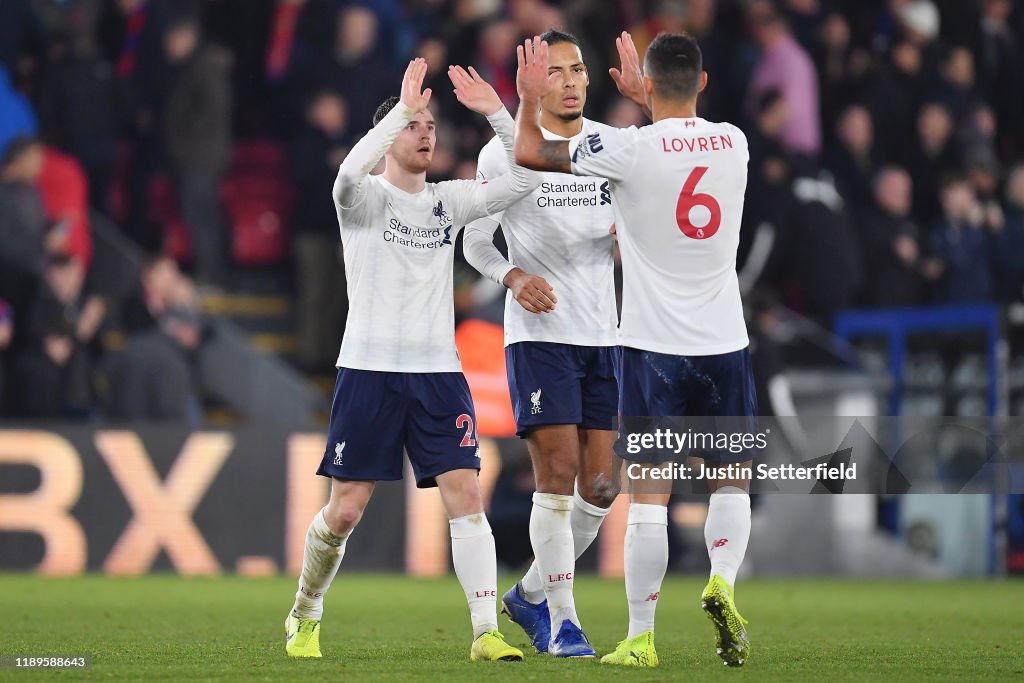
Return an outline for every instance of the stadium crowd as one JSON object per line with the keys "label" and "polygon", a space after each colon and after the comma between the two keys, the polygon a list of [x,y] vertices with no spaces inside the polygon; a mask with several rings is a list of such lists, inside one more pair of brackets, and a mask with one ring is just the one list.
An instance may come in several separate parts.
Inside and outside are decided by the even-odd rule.
{"label": "stadium crowd", "polygon": [[[231,269],[254,265],[292,265],[295,284],[300,363],[307,368],[333,362],[344,321],[344,276],[330,189],[349,146],[369,126],[375,106],[398,87],[402,67],[414,54],[426,57],[440,126],[430,179],[470,178],[489,132],[486,121],[457,105],[446,76],[447,64],[473,64],[515,111],[515,43],[555,25],[579,35],[591,78],[587,116],[617,126],[644,125],[640,109],[620,98],[606,70],[615,64],[614,37],[626,27],[642,51],[659,31],[687,31],[700,39],[711,83],[700,101],[704,118],[736,122],[746,131],[751,147],[750,176],[740,261],[747,282],[762,300],[777,301],[825,324],[845,307],[1020,301],[1024,276],[1024,11],[1014,0],[524,0],[3,0],[0,4],[0,382],[0,415],[86,417],[96,415],[185,418],[197,415],[193,355],[201,339],[198,291],[232,287]],[[90,228],[99,216],[150,256],[134,295],[114,301],[94,284]],[[118,354],[108,352],[102,332],[113,325],[123,334]],[[274,215],[279,239],[268,239],[266,221],[252,213]]]}

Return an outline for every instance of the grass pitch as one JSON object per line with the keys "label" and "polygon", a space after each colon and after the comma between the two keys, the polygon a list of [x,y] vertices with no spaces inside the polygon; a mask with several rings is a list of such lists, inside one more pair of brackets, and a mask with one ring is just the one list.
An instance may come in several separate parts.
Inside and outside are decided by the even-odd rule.
{"label": "grass pitch", "polygon": [[[698,606],[703,580],[696,578],[667,579],[658,610],[657,646],[662,667],[649,671],[603,666],[595,660],[557,660],[528,651],[523,633],[501,616],[500,626],[510,641],[528,652],[524,663],[471,663],[468,658],[470,639],[468,613],[456,580],[414,580],[392,575],[341,574],[328,593],[321,637],[323,660],[288,660],[283,649],[283,622],[296,586],[292,579],[189,579],[163,575],[129,580],[94,576],[50,580],[22,574],[0,574],[0,655],[92,654],[93,668],[87,671],[37,672],[0,670],[0,680],[78,679],[291,681],[543,681],[824,680],[999,680],[1024,677],[1024,582],[964,582],[918,583],[829,580],[752,580],[739,583],[737,604],[750,622],[752,657],[743,669],[726,669],[714,653],[711,626]],[[577,603],[585,629],[600,655],[606,653],[625,635],[626,607],[622,582],[580,577],[576,582]],[[511,583],[503,579],[499,592]]]}

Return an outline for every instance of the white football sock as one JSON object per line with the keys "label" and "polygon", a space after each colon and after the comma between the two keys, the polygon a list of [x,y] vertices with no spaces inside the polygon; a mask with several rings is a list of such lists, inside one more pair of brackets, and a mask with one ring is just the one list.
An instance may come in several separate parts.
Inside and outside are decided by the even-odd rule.
{"label": "white football sock", "polygon": [[609,512],[610,508],[602,508],[586,501],[579,493],[578,489],[575,489],[573,499],[573,506],[571,516],[571,523],[575,555],[576,560],[588,549],[597,536],[601,525]]}
{"label": "white football sock", "polygon": [[449,520],[454,569],[467,598],[475,638],[488,631],[497,629],[496,605],[497,595],[497,570],[494,538],[486,516],[482,512]]}
{"label": "white football sock", "polygon": [[668,561],[667,507],[654,504],[630,503],[624,546],[625,585],[629,610],[629,623],[628,638],[632,638],[646,631],[654,631],[655,612]]}
{"label": "white football sock", "polygon": [[719,574],[731,587],[735,586],[736,576],[745,556],[751,528],[751,512],[749,495],[738,487],[726,486],[711,494],[704,533],[705,541],[711,563],[711,574]]}
{"label": "white football sock", "polygon": [[566,618],[579,626],[579,620],[576,614],[573,593],[575,559],[570,518],[573,503],[572,496],[535,492],[529,527],[530,538],[542,580],[544,595],[548,601],[552,630],[556,632]]}
{"label": "white football sock", "polygon": [[[610,509],[599,507],[588,502],[581,497],[577,489],[574,493],[572,509],[570,519],[574,549],[575,559],[579,559],[590,546],[598,535],[599,529]],[[538,562],[534,560],[521,582],[523,595],[526,600],[537,605],[545,599],[541,573]]]}
{"label": "white football sock", "polygon": [[342,536],[335,535],[328,527],[322,509],[314,517],[308,529],[305,542],[302,569],[292,611],[293,615],[301,619],[314,619],[319,621],[322,617],[324,596],[338,570],[344,554],[349,533]]}

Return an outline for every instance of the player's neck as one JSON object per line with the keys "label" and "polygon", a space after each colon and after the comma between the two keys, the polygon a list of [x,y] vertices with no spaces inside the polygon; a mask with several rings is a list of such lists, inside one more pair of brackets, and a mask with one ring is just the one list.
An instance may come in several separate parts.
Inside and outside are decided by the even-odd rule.
{"label": "player's neck", "polygon": [[422,191],[425,186],[426,172],[412,173],[403,169],[396,163],[386,163],[382,177],[388,182],[395,187],[410,194],[416,194]]}
{"label": "player's neck", "polygon": [[652,121],[657,122],[664,119],[675,118],[697,118],[697,106],[696,99],[687,101],[669,100],[665,100],[655,97],[651,97],[651,107]]}
{"label": "player's neck", "polygon": [[565,120],[552,113],[542,110],[540,122],[541,126],[548,131],[556,135],[566,138],[570,138],[582,132],[583,122],[582,116],[572,120]]}

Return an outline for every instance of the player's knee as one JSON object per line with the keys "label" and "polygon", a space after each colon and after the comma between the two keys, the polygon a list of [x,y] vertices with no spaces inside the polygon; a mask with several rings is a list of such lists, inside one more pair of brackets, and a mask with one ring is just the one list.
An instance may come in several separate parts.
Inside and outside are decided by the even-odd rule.
{"label": "player's knee", "polygon": [[620,492],[620,487],[617,481],[603,473],[597,473],[596,475],[579,478],[576,483],[580,496],[587,502],[598,507],[607,508],[613,504],[615,498]]}
{"label": "player's knee", "polygon": [[363,506],[354,501],[348,500],[334,501],[332,500],[325,509],[324,514],[327,524],[334,533],[346,533],[354,528],[360,522],[363,512]]}
{"label": "player's knee", "polygon": [[537,474],[537,487],[539,492],[571,495],[576,477],[577,467],[573,458],[558,454],[548,458],[543,468],[539,468]]}

